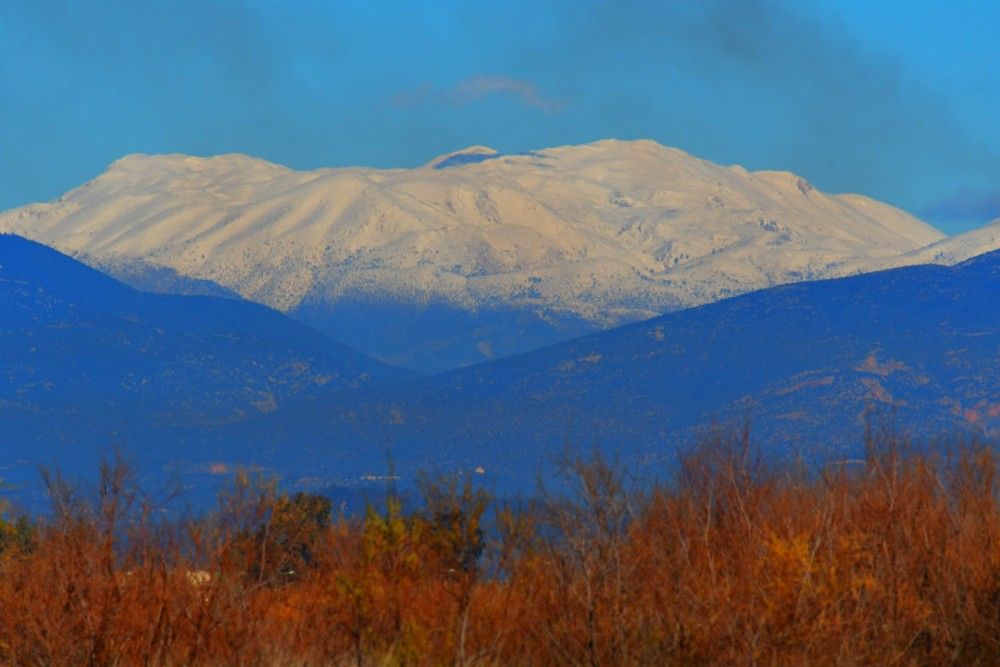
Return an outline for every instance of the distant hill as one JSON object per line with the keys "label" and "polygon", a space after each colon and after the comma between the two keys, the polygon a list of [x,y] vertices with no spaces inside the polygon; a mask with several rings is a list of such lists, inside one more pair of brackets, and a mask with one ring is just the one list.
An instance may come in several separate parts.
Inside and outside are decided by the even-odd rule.
{"label": "distant hill", "polygon": [[958,433],[996,439],[1000,431],[1000,251],[953,266],[916,266],[840,279],[781,286],[668,315],[506,359],[371,392],[360,400],[336,406],[318,405],[298,423],[308,424],[311,434],[302,440],[325,445],[302,450],[322,467],[323,457],[348,445],[368,448],[368,465],[377,471],[387,442],[401,470],[483,468],[502,483],[529,487],[539,467],[569,443],[577,447],[606,446],[632,463],[667,462],[703,428],[750,419],[755,437],[772,454],[800,451],[811,462],[857,454],[868,414],[893,421],[917,440]]}
{"label": "distant hill", "polygon": [[108,448],[116,442],[145,450],[158,459],[173,456],[169,441],[130,441],[133,434],[175,429],[181,432],[236,422],[253,415],[279,411],[290,401],[411,378],[415,375],[377,362],[264,306],[234,299],[156,295],[139,292],[45,246],[11,235],[0,235],[0,448],[6,465],[13,459],[37,461],[52,457],[69,460],[96,445]]}
{"label": "distant hill", "polygon": [[861,196],[824,194],[795,174],[717,165],[653,141],[605,141],[505,156],[481,145],[439,157],[420,169],[351,168],[299,172],[246,156],[129,155],[112,164],[107,171],[55,201],[0,213],[0,229],[48,244],[139,288],[171,293],[237,294],[285,312],[358,349],[391,363],[433,373],[522,352],[565,339],[773,285],[863,271],[944,238],[941,233],[900,210]]}
{"label": "distant hill", "polygon": [[605,447],[640,469],[662,471],[702,428],[751,420],[755,438],[774,456],[799,451],[812,463],[855,455],[860,445],[867,413],[893,419],[917,440],[957,433],[996,439],[1000,428],[1000,251],[949,266],[922,265],[845,278],[775,287],[568,341],[529,353],[426,378],[412,378],[349,351],[267,309],[226,298],[150,296],[133,291],[54,252],[7,236],[0,257],[0,286],[3,290],[1,430],[8,464],[28,466],[45,455],[64,466],[76,452],[122,440],[148,470],[179,471],[186,479],[219,480],[243,464],[281,475],[290,488],[319,490],[385,484],[391,461],[403,485],[419,470],[468,473],[504,492],[531,490],[538,472],[567,445]]}

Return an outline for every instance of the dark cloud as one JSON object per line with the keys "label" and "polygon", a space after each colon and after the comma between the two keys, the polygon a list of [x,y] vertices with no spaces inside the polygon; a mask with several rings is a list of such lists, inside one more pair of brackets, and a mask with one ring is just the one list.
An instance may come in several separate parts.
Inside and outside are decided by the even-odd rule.
{"label": "dark cloud", "polygon": [[[863,41],[832,9],[820,14],[816,4],[768,0],[717,0],[685,1],[608,0],[594,4],[572,32],[582,77],[595,65],[622,51],[634,53],[633,61],[647,70],[663,69],[676,73],[667,81],[697,79],[711,92],[699,98],[680,85],[675,105],[692,109],[663,115],[672,136],[683,137],[699,123],[717,123],[728,144],[722,149],[739,153],[741,143],[747,147],[736,158],[758,166],[797,170],[827,189],[862,191],[916,208],[923,203],[919,198],[938,183],[951,190],[960,182],[981,182],[1000,174],[1000,157],[995,149],[960,123],[951,98],[923,82],[923,77],[891,52],[880,51]],[[707,138],[696,137],[687,144],[715,159],[722,157]]]}
{"label": "dark cloud", "polygon": [[492,95],[499,95],[513,98],[527,106],[547,111],[556,111],[562,108],[563,104],[556,100],[543,96],[535,85],[528,81],[501,76],[487,76],[479,75],[461,82],[449,91],[448,96],[454,103],[460,104],[467,103]]}
{"label": "dark cloud", "polygon": [[461,81],[448,89],[439,89],[430,84],[424,84],[418,87],[400,92],[393,96],[392,103],[399,107],[414,107],[426,104],[447,104],[453,106],[463,106],[482,99],[493,96],[512,99],[527,107],[549,112],[560,111],[565,105],[560,101],[542,94],[536,85],[529,81],[502,76],[477,75]]}
{"label": "dark cloud", "polygon": [[931,203],[923,209],[922,214],[929,219],[936,222],[970,222],[979,224],[1000,218],[1000,190],[987,191],[965,188],[960,188],[947,197]]}
{"label": "dark cloud", "polygon": [[[100,172],[109,162],[131,151],[212,153],[234,151],[267,154],[276,159],[304,152],[316,144],[317,123],[303,122],[301,110],[318,107],[307,77],[309,62],[336,63],[340,58],[336,21],[303,4],[290,13],[277,5],[229,0],[138,3],[127,0],[110,0],[94,3],[65,0],[34,2],[14,0],[0,3],[0,36],[0,156],[0,208],[50,198]],[[301,102],[307,96],[313,107]]]}

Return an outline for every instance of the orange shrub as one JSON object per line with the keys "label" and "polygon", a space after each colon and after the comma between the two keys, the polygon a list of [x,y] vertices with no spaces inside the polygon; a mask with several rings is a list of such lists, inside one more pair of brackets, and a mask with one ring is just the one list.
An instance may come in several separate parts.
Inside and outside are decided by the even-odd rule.
{"label": "orange shrub", "polygon": [[672,482],[637,490],[621,469],[597,456],[565,465],[565,493],[544,493],[522,510],[492,506],[485,494],[455,480],[424,480],[424,509],[407,514],[396,500],[359,518],[331,518],[329,502],[314,496],[285,496],[271,483],[238,475],[216,512],[198,521],[165,524],[142,499],[126,467],[114,464],[102,468],[97,501],[83,504],[53,480],[54,513],[36,525],[0,523],[0,663],[21,665],[416,664],[536,664],[637,665],[660,664],[881,664],[946,665],[995,664],[1000,653],[1000,510],[996,456],[991,449],[970,444],[928,455],[911,453],[890,434],[869,434],[868,457],[815,470],[764,465],[743,437],[714,436],[681,460]]}

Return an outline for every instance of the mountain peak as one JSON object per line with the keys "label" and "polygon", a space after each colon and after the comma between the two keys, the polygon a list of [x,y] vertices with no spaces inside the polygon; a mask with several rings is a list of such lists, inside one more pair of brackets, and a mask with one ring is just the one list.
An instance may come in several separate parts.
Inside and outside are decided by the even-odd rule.
{"label": "mountain peak", "polygon": [[153,154],[139,153],[130,153],[116,160],[108,166],[107,172],[131,174],[163,174],[189,172],[275,171],[284,170],[282,166],[263,159],[240,153],[231,153],[212,156],[196,156],[178,153]]}
{"label": "mountain peak", "polygon": [[605,148],[627,148],[653,150],[677,150],[651,139],[626,139],[608,138],[591,142],[590,146]]}
{"label": "mountain peak", "polygon": [[463,149],[438,156],[426,164],[425,167],[439,169],[454,166],[458,166],[475,163],[494,158],[500,157],[501,153],[490,147],[482,145],[474,145]]}

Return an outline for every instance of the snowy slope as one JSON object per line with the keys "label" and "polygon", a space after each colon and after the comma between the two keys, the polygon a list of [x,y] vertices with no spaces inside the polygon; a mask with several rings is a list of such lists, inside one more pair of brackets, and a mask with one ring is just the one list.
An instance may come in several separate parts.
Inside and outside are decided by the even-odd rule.
{"label": "snowy slope", "polygon": [[[510,156],[480,146],[442,156],[421,168],[401,170],[354,168],[299,172],[239,154],[200,159],[181,155],[130,155],[112,164],[105,173],[53,202],[0,213],[0,228],[45,243],[136,285],[150,272],[160,277],[156,289],[187,292],[191,285],[214,285],[303,318],[359,349],[398,363],[435,370],[501,354],[775,284],[857,272],[941,240],[942,233],[899,210],[858,195],[826,195],[793,174],[720,166],[653,142],[611,140]],[[454,323],[455,339],[438,344],[430,339],[395,355],[401,335],[420,338],[419,319],[427,308],[443,309],[439,322]],[[357,317],[357,331],[340,331],[347,312]],[[404,332],[382,332],[379,322],[395,319]],[[185,282],[172,289],[162,276],[175,274]],[[366,304],[377,304],[378,317],[366,311]],[[399,306],[409,319],[391,317]]]}
{"label": "snowy slope", "polygon": [[1000,249],[1000,217],[983,227],[971,230],[962,234],[940,240],[923,248],[905,255],[906,263],[932,263],[952,265],[980,255],[989,252]]}

